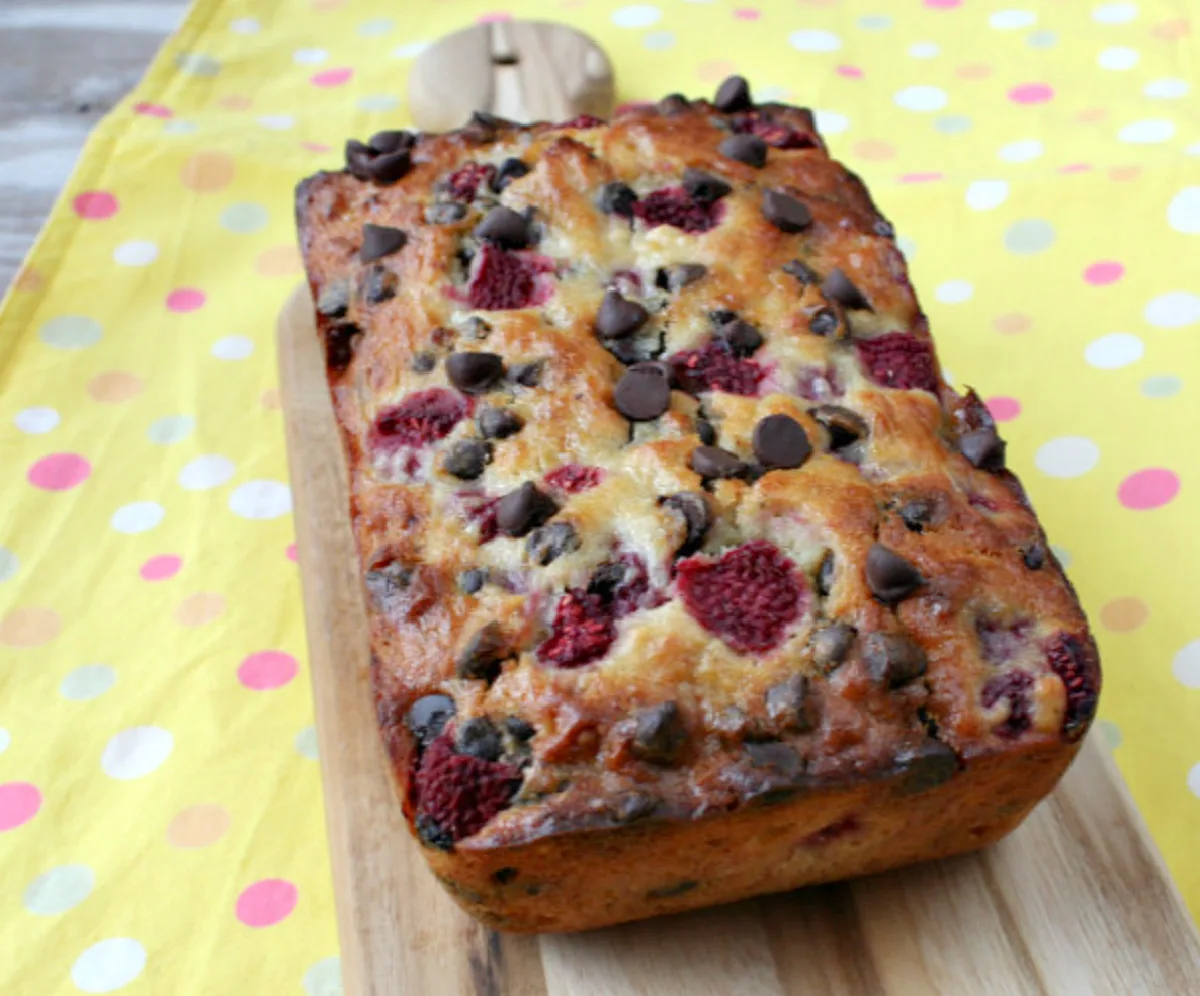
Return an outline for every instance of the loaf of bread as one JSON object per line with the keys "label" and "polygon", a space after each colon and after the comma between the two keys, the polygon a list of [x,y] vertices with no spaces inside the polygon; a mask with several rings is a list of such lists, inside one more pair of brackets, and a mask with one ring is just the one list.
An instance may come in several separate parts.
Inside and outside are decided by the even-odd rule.
{"label": "loaf of bread", "polygon": [[893,233],[857,177],[830,158],[806,109],[753,102],[744,79],[728,79],[710,102],[679,97],[621,109],[610,124],[590,117],[523,127],[482,114],[450,135],[387,132],[346,146],[346,171],[314,175],[298,188],[298,227],[350,476],[352,522],[362,567],[379,723],[407,817],[434,873],[466,910],[502,931],[573,931],[871,872],[986,846],[1013,829],[1064,773],[1093,717],[1101,683],[1096,650],[1075,594],[1050,550],[984,404],[946,385]]}

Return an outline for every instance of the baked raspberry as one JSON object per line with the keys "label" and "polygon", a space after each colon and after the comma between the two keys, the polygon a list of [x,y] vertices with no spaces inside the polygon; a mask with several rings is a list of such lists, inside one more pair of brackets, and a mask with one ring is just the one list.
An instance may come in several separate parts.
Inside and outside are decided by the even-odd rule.
{"label": "baked raspberry", "polygon": [[739,653],[761,653],[771,650],[781,642],[789,628],[801,615],[807,600],[805,585],[791,561],[767,540],[755,540],[729,551],[716,561],[696,556],[677,564],[677,581],[685,606],[705,630],[717,636]]}
{"label": "baked raspberry", "polygon": [[468,203],[472,202],[477,195],[479,187],[485,185],[490,185],[496,174],[496,168],[492,164],[473,162],[468,162],[450,175],[448,182],[448,188],[451,198]]}
{"label": "baked raspberry", "polygon": [[581,130],[594,128],[605,124],[604,120],[596,116],[585,113],[578,115],[574,118],[558,123],[553,126],[554,130],[561,129],[572,129]]}
{"label": "baked raspberry", "polygon": [[968,492],[967,497],[968,503],[973,507],[981,508],[992,513],[998,511],[1000,506],[991,498],[982,494],[975,492]]}
{"label": "baked raspberry", "polygon": [[695,199],[680,186],[659,189],[648,194],[633,205],[634,214],[650,229],[664,224],[673,226],[690,233],[704,233],[717,226],[724,212],[723,204],[719,200],[711,203]]}
{"label": "baked raspberry", "polygon": [[1046,651],[1046,659],[1051,669],[1065,684],[1067,695],[1067,706],[1063,726],[1063,734],[1069,739],[1075,739],[1086,729],[1094,716],[1099,691],[1097,662],[1094,653],[1088,644],[1073,635],[1061,633],[1049,640]]}
{"label": "baked raspberry", "polygon": [[994,676],[984,686],[981,693],[981,701],[984,708],[991,709],[1003,700],[1007,702],[1009,707],[1009,716],[994,730],[999,737],[1014,738],[1032,726],[1030,691],[1035,679],[1025,670],[1013,670],[1006,673]]}
{"label": "baked raspberry", "polygon": [[937,386],[937,378],[933,362],[932,346],[930,342],[909,334],[897,332],[870,339],[857,340],[858,353],[872,381],[882,386],[901,389],[920,389],[935,393]]}
{"label": "baked raspberry", "polygon": [[1032,621],[1028,619],[1020,619],[1010,624],[1003,623],[993,619],[981,618],[976,621],[976,630],[984,659],[990,664],[998,666],[1009,662],[1017,655],[1025,644],[1032,629]]}
{"label": "baked raspberry", "polygon": [[735,357],[722,342],[713,342],[701,348],[675,354],[669,361],[673,369],[676,380],[683,389],[693,394],[713,390],[745,396],[756,396],[766,372],[756,361]]}
{"label": "baked raspberry", "polygon": [[489,243],[483,245],[473,260],[465,299],[472,308],[484,310],[511,310],[543,304],[551,295],[552,287],[544,275],[554,271],[553,261],[534,253],[505,251]]}
{"label": "baked raspberry", "polygon": [[586,466],[575,464],[568,464],[556,469],[545,475],[544,480],[547,486],[571,494],[579,493],[596,486],[601,482],[604,476],[604,471],[598,467]]}
{"label": "baked raspberry", "polygon": [[800,842],[802,846],[817,846],[829,843],[860,829],[861,823],[856,816],[851,815],[828,825],[804,837]]}
{"label": "baked raspberry", "polygon": [[490,498],[477,492],[460,492],[456,497],[460,503],[466,520],[477,525],[480,545],[490,542],[498,534],[497,507],[501,499],[497,497]]}
{"label": "baked raspberry", "polygon": [[625,554],[612,561],[600,565],[594,573],[589,583],[588,592],[598,596],[609,606],[614,617],[619,619],[640,608],[651,608],[663,603],[665,599],[660,593],[650,596],[649,577],[644,560],[635,554]]}
{"label": "baked raspberry", "polygon": [[398,404],[380,412],[376,419],[373,433],[375,446],[387,449],[394,449],[404,446],[421,446],[443,438],[449,434],[461,419],[469,415],[471,402],[456,392],[443,388],[431,388],[410,394]]}
{"label": "baked raspberry", "polygon": [[738,116],[732,123],[734,132],[742,134],[751,134],[763,139],[770,146],[782,149],[816,148],[817,144],[815,137],[808,133],[795,129],[788,125],[768,118],[760,112],[754,111]]}
{"label": "baked raspberry", "polygon": [[574,668],[588,664],[604,656],[616,637],[612,608],[600,595],[577,589],[568,592],[557,604],[550,637],[538,648],[537,655],[542,662],[565,668]]}
{"label": "baked raspberry", "polygon": [[521,783],[520,769],[510,764],[455,752],[453,734],[448,730],[437,737],[423,753],[414,778],[417,815],[429,821],[453,843],[475,834],[508,805]]}

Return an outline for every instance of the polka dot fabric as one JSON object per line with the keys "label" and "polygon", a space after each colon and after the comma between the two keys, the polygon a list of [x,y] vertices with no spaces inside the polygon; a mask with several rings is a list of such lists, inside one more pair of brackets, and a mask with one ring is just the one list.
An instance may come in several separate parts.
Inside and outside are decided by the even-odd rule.
{"label": "polka dot fabric", "polygon": [[[296,0],[285,18],[270,0],[201,0],[137,89],[99,127],[47,230],[0,311],[0,855],[0,917],[15,956],[0,960],[0,991],[210,994],[341,991],[272,334],[275,314],[300,275],[289,191],[301,176],[338,165],[344,139],[406,124],[404,80],[412,59],[435,38],[474,21],[502,20],[517,9],[474,0],[408,6],[402,19],[390,0]],[[1200,83],[1200,16],[1183,0],[1025,4],[928,0],[895,6],[840,0],[734,2],[541,0],[520,5],[522,15],[570,21],[596,37],[614,58],[623,100],[652,99],[674,90],[708,94],[725,74],[744,72],[759,98],[811,104],[835,154],[863,176],[896,226],[947,368],[982,394],[1010,442],[1009,452],[1093,620],[1107,665],[1102,729],[1192,911],[1200,914],[1200,731],[1200,626],[1192,603],[1200,552],[1200,466],[1187,428],[1200,423],[1200,120],[1188,106]]]}

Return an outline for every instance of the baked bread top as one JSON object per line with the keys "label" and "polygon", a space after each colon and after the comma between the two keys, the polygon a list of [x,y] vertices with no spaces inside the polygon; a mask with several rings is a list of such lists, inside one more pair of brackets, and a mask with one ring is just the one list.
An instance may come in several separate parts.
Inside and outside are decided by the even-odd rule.
{"label": "baked bread top", "polygon": [[679,98],[621,109],[610,124],[589,118],[521,127],[481,114],[461,131],[439,136],[389,132],[347,147],[347,171],[315,175],[298,190],[298,221],[337,413],[349,457],[354,524],[367,594],[380,720],[417,829],[427,844],[484,847],[645,818],[695,818],[785,791],[891,777],[902,792],[940,782],[979,755],[1076,740],[1092,720],[1101,679],[1085,619],[1016,478],[1004,468],[1004,446],[983,403],[946,386],[892,230],[857,177],[830,158],[806,109],[753,103],[743,80],[731,78],[711,102]]}

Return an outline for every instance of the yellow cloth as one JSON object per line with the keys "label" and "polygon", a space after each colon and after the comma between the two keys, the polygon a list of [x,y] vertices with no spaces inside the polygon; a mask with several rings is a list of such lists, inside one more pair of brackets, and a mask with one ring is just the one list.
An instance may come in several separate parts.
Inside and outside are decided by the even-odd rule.
{"label": "yellow cloth", "polygon": [[[272,320],[301,273],[293,242],[291,187],[305,173],[338,165],[342,140],[405,124],[404,78],[422,44],[496,10],[484,2],[202,0],[136,91],[98,129],[0,318],[0,992],[40,996],[81,991],[149,994],[340,993],[339,967],[277,389]],[[1198,19],[1188,0],[1091,3],[820,2],[548,0],[508,4],[508,12],[568,21],[593,34],[614,57],[622,100],[710,91],[728,72],[746,72],[759,98],[811,103],[835,153],[863,176],[898,229],[948,370],[991,401],[1023,478],[1094,622],[1107,668],[1101,727],[1193,912],[1200,912],[1200,616],[1195,609],[1200,403],[1200,122],[1195,111]]]}

